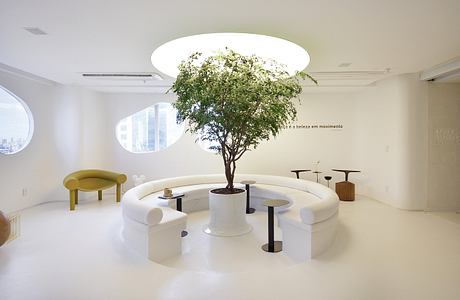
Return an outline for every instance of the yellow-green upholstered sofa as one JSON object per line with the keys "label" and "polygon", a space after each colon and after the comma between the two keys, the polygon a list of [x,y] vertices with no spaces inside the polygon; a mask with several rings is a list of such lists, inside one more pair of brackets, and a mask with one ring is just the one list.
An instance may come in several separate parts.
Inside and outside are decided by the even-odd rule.
{"label": "yellow-green upholstered sofa", "polygon": [[127,179],[127,175],[104,170],[92,169],[87,170],[82,170],[71,173],[65,177],[63,183],[66,188],[69,189],[70,195],[70,210],[75,210],[75,204],[78,204],[78,191],[98,191],[98,199],[102,201],[102,191],[116,185],[116,201],[119,202],[121,198],[121,186]]}

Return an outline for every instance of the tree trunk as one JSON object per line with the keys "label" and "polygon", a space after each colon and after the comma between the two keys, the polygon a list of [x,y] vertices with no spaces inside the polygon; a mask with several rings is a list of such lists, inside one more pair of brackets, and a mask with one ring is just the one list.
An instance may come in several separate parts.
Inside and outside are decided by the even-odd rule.
{"label": "tree trunk", "polygon": [[227,181],[227,184],[226,189],[233,191],[234,187],[233,180],[234,182],[234,170],[232,170],[232,162],[229,161],[225,163],[225,173]]}

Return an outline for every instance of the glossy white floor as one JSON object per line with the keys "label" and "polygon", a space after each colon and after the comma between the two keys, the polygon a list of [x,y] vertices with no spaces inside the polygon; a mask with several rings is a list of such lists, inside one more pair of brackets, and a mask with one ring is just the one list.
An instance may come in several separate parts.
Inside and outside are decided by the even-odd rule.
{"label": "glossy white floor", "polygon": [[191,214],[188,221],[189,236],[184,239],[184,255],[160,265],[138,256],[120,242],[121,208],[111,199],[81,203],[75,212],[68,212],[68,204],[64,202],[45,204],[22,211],[22,232],[20,238],[0,248],[0,299],[374,299],[460,299],[460,215],[452,213],[440,214],[402,211],[363,197],[358,197],[356,202],[340,204],[340,220],[337,238],[332,248],[317,259],[304,263],[294,262],[282,254],[267,254],[260,249],[266,238],[266,213],[259,212],[247,218],[254,227],[252,234],[234,238],[222,238],[205,235],[201,230],[207,219],[207,212]]}

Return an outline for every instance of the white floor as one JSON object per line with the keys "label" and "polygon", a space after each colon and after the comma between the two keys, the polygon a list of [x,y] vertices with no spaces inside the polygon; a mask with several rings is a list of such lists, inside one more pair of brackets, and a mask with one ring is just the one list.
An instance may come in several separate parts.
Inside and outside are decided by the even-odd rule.
{"label": "white floor", "polygon": [[[317,259],[304,263],[294,262],[281,253],[273,254],[264,252],[259,248],[266,240],[266,213],[260,212],[247,217],[254,229],[249,235],[232,238],[209,237],[200,230],[207,220],[207,212],[194,213],[189,216],[188,225],[189,235],[184,240],[184,255],[159,265],[135,254],[121,242],[119,235],[121,227],[121,209],[113,199],[81,203],[75,212],[68,212],[68,203],[58,202],[41,205],[21,212],[22,230],[20,238],[0,248],[0,299],[263,299],[456,299],[460,299],[460,215],[402,211],[360,196],[356,202],[341,202],[337,239],[332,248]],[[282,236],[277,232],[278,240]]]}

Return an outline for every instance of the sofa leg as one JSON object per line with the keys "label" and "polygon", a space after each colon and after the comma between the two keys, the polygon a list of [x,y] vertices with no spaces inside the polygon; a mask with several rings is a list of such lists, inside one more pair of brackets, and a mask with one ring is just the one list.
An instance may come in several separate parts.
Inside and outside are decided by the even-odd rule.
{"label": "sofa leg", "polygon": [[116,189],[116,201],[119,202],[120,202],[121,196],[121,184],[117,184]]}
{"label": "sofa leg", "polygon": [[98,190],[98,199],[99,201],[102,200],[102,190]]}
{"label": "sofa leg", "polygon": [[75,210],[75,194],[73,190],[70,190],[70,209],[71,211]]}

